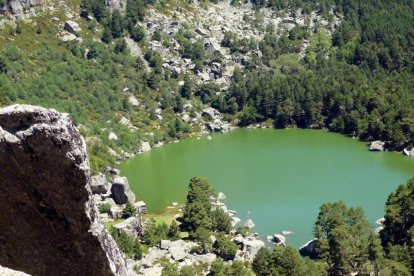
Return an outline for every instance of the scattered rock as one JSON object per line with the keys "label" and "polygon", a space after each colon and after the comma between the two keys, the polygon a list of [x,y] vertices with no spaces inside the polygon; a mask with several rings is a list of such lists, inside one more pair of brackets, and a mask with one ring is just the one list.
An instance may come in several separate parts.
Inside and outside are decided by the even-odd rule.
{"label": "scattered rock", "polygon": [[414,147],[410,150],[404,149],[403,152],[404,155],[409,156],[414,156]]}
{"label": "scattered rock", "polygon": [[130,120],[125,117],[122,117],[119,122],[121,124],[126,126],[130,126],[131,124]]}
{"label": "scattered rock", "polygon": [[144,153],[150,151],[151,151],[151,146],[149,142],[146,142],[142,141],[141,140],[140,145],[139,153]]}
{"label": "scattered rock", "polygon": [[62,32],[60,36],[60,39],[65,42],[70,41],[75,41],[78,37],[75,35],[71,33],[64,31],[66,32]]}
{"label": "scattered rock", "polygon": [[137,107],[139,106],[139,103],[137,99],[134,95],[130,95],[128,98],[128,102],[132,105],[130,106]]}
{"label": "scattered rock", "polygon": [[142,213],[146,213],[147,211],[146,203],[143,201],[140,201],[133,203],[133,206],[138,210],[140,209]]}
{"label": "scattered rock", "polygon": [[118,175],[120,174],[120,170],[115,168],[109,167],[106,169],[107,172],[113,175]]}
{"label": "scattered rock", "polygon": [[117,136],[114,132],[110,132],[108,138],[110,140],[116,140],[114,141],[118,140],[118,137]]}
{"label": "scattered rock", "polygon": [[147,267],[142,267],[139,271],[139,275],[157,276],[161,276],[162,275],[163,267],[159,264],[154,265],[156,266],[145,268]]}
{"label": "scattered rock", "polygon": [[67,20],[69,21],[65,21],[64,26],[64,30],[65,30],[72,34],[77,35],[81,30],[81,29],[78,23],[74,22],[75,21]]}
{"label": "scattered rock", "polygon": [[280,234],[274,234],[273,237],[274,237],[274,241],[277,245],[281,245],[285,246],[286,244],[286,237]]}

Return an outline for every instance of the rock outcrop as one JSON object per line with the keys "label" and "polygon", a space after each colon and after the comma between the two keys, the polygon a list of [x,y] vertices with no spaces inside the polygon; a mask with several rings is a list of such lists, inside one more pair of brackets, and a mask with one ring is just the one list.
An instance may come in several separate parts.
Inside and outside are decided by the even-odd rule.
{"label": "rock outcrop", "polygon": [[128,201],[132,203],[135,202],[135,194],[130,190],[127,178],[126,177],[114,176],[112,184],[111,189],[112,196],[116,204],[122,205],[127,203]]}
{"label": "rock outcrop", "polygon": [[92,200],[90,169],[85,143],[69,116],[56,111],[27,105],[14,105],[0,110],[0,259],[1,265],[33,275],[129,275],[124,258],[118,247],[99,221],[99,213]]}
{"label": "rock outcrop", "polygon": [[92,193],[97,194],[107,194],[110,189],[110,185],[106,178],[104,174],[100,173],[99,174],[92,177],[91,186]]}

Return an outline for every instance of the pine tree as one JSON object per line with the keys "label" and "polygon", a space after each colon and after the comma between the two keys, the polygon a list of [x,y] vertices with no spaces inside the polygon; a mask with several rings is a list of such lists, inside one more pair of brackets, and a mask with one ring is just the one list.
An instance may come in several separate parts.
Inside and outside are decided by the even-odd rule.
{"label": "pine tree", "polygon": [[121,13],[117,10],[115,10],[112,15],[111,24],[111,31],[113,38],[117,38],[121,37],[123,31],[122,18],[122,17]]}
{"label": "pine tree", "polygon": [[184,84],[181,88],[180,91],[181,96],[185,98],[190,99],[192,95],[193,85],[191,80],[189,76],[187,75],[185,75],[184,80]]}
{"label": "pine tree", "polygon": [[178,225],[176,221],[174,219],[170,226],[168,232],[168,238],[173,241],[178,240],[180,237],[180,230]]}
{"label": "pine tree", "polygon": [[105,43],[109,44],[112,40],[112,34],[111,29],[107,26],[105,26],[102,36],[102,41]]}
{"label": "pine tree", "polygon": [[126,219],[127,218],[135,216],[137,212],[136,208],[128,201],[126,204],[125,208],[123,209],[123,213],[122,217]]}

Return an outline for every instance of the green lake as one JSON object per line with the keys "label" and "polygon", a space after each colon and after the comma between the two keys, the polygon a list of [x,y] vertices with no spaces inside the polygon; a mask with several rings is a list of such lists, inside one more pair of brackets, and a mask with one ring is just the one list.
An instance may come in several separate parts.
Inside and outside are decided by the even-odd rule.
{"label": "green lake", "polygon": [[149,212],[160,212],[173,202],[184,203],[189,179],[193,176],[206,176],[218,192],[222,191],[227,195],[227,207],[238,212],[236,216],[244,220],[251,217],[256,225],[255,230],[264,238],[268,235],[286,230],[294,232],[286,237],[289,245],[298,247],[313,237],[312,233],[319,207],[322,203],[342,200],[349,206],[360,206],[364,208],[368,220],[375,228],[375,220],[383,216],[384,205],[388,194],[398,186],[414,176],[414,158],[409,158],[397,153],[381,152],[369,152],[367,144],[341,135],[320,130],[310,130],[292,129],[288,130],[258,129],[254,130],[241,129],[225,134],[214,134],[212,141],[203,136],[198,140],[193,138],[159,148],[138,156],[121,165],[122,174],[128,177],[132,190],[136,193],[137,199],[146,201]]}

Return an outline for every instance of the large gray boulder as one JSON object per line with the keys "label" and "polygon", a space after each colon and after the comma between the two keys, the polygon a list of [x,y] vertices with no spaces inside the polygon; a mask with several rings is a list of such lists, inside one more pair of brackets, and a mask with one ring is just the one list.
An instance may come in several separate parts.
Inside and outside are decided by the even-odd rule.
{"label": "large gray boulder", "polygon": [[69,116],[56,111],[28,105],[14,105],[0,109],[0,166],[1,170],[0,187],[0,231],[1,235],[0,264],[9,268],[35,275],[129,275],[123,255],[112,238],[100,222],[99,213],[92,199],[89,159],[88,159],[85,142]]}
{"label": "large gray boulder", "polygon": [[105,194],[109,191],[109,187],[110,185],[106,178],[104,174],[100,173],[98,175],[92,176],[91,181],[91,187],[92,193],[97,194]]}
{"label": "large gray boulder", "polygon": [[178,261],[182,260],[187,256],[188,250],[187,244],[182,240],[178,240],[170,243],[169,250],[170,253],[172,258],[176,261]]}
{"label": "large gray boulder", "polygon": [[81,29],[78,23],[73,21],[67,20],[69,21],[65,21],[64,26],[64,30],[68,31],[68,32],[73,34],[76,35],[79,31],[80,33]]}
{"label": "large gray boulder", "polygon": [[203,116],[205,116],[210,119],[220,119],[221,117],[221,115],[219,111],[211,107],[209,107],[204,109],[203,108],[202,115]]}
{"label": "large gray boulder", "polygon": [[135,200],[135,194],[130,190],[127,178],[125,177],[118,176],[114,176],[113,179],[111,189],[112,196],[116,204],[122,205],[127,203],[127,201],[131,202],[132,204]]}
{"label": "large gray boulder", "polygon": [[217,257],[216,255],[211,253],[206,253],[208,254],[194,255],[189,255],[188,259],[189,258],[193,263],[202,263],[210,265],[215,261]]}
{"label": "large gray boulder", "polygon": [[141,261],[141,265],[145,268],[147,268],[151,266],[157,261],[162,258],[166,256],[168,252],[165,250],[154,247],[153,247],[149,249],[149,253],[143,257]]}
{"label": "large gray boulder", "polygon": [[369,150],[372,151],[384,151],[384,148],[385,142],[379,141],[372,141],[370,144]]}
{"label": "large gray boulder", "polygon": [[253,259],[257,253],[261,248],[265,247],[265,245],[263,241],[256,239],[247,239],[242,243],[244,244],[243,251],[245,251],[246,252],[249,259],[253,260]]}
{"label": "large gray boulder", "polygon": [[303,257],[308,257],[312,259],[316,259],[318,256],[317,251],[317,247],[318,239],[314,239],[309,241],[302,246],[300,247],[299,252]]}
{"label": "large gray boulder", "polygon": [[123,232],[129,236],[133,238],[137,238],[138,235],[137,228],[139,224],[138,218],[136,217],[129,217],[129,218],[122,222],[114,225],[113,227],[119,231],[119,232]]}

